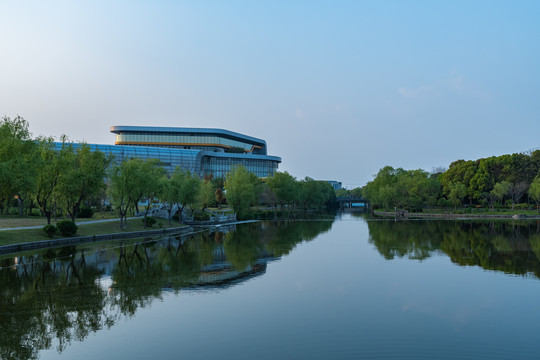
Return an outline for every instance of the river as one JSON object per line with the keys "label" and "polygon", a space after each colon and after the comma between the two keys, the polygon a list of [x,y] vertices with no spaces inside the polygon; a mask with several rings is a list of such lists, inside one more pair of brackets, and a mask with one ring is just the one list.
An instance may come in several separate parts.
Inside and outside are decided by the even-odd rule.
{"label": "river", "polygon": [[190,235],[103,242],[17,254],[0,257],[0,359],[207,359],[211,358],[238,359],[348,359],[355,358],[378,359],[531,359],[540,356],[540,224],[536,221],[450,221],[432,220],[402,221],[371,219],[363,215],[344,214],[319,220],[245,223]]}

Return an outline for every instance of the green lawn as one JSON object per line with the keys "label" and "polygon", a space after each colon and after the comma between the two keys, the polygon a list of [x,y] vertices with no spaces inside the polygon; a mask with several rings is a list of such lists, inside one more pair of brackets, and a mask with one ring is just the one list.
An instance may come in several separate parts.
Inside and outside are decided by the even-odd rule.
{"label": "green lawn", "polygon": [[[6,245],[25,242],[29,242],[49,239],[42,231],[41,229],[24,229],[20,230],[10,230],[0,231],[0,245]],[[76,236],[98,235],[105,234],[110,234],[123,232],[120,228],[120,222],[118,220],[109,222],[83,225],[79,223],[78,231]],[[140,231],[144,229],[141,219],[129,219],[126,231]],[[158,222],[162,222],[162,228],[168,228],[168,221],[164,219],[158,219]],[[31,226],[32,222],[19,222],[23,225],[16,225],[19,226]],[[151,230],[160,229],[159,224],[156,224],[152,227],[146,229]],[[170,227],[178,227],[183,225],[181,225],[173,221]],[[64,238],[60,234],[56,234],[54,238]],[[43,222],[38,225],[44,224]]]}
{"label": "green lawn", "polygon": [[[0,215],[0,228],[26,227],[33,226],[42,226],[46,225],[46,218],[41,216],[31,216],[9,215]],[[76,218],[76,223],[81,223],[89,221],[109,219],[113,219],[118,218],[118,214],[111,212],[105,212],[101,213],[95,213],[92,218]],[[55,224],[58,222],[51,218],[51,224]],[[58,221],[64,220],[64,218],[58,218]]]}

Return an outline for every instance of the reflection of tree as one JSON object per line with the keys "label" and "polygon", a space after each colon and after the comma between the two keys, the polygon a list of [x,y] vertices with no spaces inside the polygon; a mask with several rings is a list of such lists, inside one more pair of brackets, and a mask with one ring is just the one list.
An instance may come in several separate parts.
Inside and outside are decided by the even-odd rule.
{"label": "reflection of tree", "polygon": [[497,221],[485,222],[433,221],[377,222],[368,222],[370,240],[381,254],[387,259],[406,256],[415,259],[423,259],[430,256],[435,251],[444,251],[455,264],[470,266],[477,265],[486,269],[502,271],[507,273],[524,275],[530,273],[540,276],[540,232],[537,222],[514,222]]}
{"label": "reflection of tree", "polygon": [[110,320],[103,312],[105,294],[96,283],[95,279],[103,274],[95,266],[86,264],[83,252],[78,257],[72,256],[48,262],[42,262],[41,256],[18,258],[24,262],[17,267],[13,267],[0,271],[1,296],[0,310],[0,359],[37,359],[38,350],[51,347],[54,338],[58,344],[58,351],[62,351],[72,340],[82,340],[91,332],[99,329]]}
{"label": "reflection of tree", "polygon": [[[51,348],[55,344],[60,352],[74,340],[82,342],[90,333],[113,326],[122,316],[133,316],[139,307],[145,307],[155,299],[159,299],[165,288],[177,291],[198,286],[225,286],[229,278],[236,283],[246,277],[265,272],[265,259],[286,255],[300,242],[309,241],[332,226],[331,221],[319,222],[271,222],[243,224],[225,231],[184,236],[171,236],[161,240],[129,244],[124,242],[118,247],[106,249],[84,251],[74,247],[51,249],[27,256],[17,257],[18,266],[14,266],[14,259],[0,260],[0,359],[37,359],[39,350]],[[208,282],[216,275],[216,283]]]}

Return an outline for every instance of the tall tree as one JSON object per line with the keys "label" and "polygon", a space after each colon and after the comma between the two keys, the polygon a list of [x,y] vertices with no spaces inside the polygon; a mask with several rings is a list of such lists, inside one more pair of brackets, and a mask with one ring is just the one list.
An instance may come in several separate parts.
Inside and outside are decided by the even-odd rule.
{"label": "tall tree", "polygon": [[95,198],[104,189],[105,185],[106,170],[111,160],[103,153],[99,151],[92,151],[89,145],[83,144],[76,149],[68,145],[66,152],[66,169],[59,176],[57,192],[62,205],[67,211],[73,222],[82,204],[86,201]]}
{"label": "tall tree", "polygon": [[38,144],[31,139],[28,122],[18,115],[16,118],[3,117],[0,121],[0,208],[7,210],[9,202],[14,196],[18,199],[19,207],[19,213],[22,215],[25,200],[33,190],[36,184],[38,155]]}
{"label": "tall tree", "polygon": [[274,193],[280,205],[282,209],[285,204],[291,204],[295,202],[297,196],[297,192],[296,179],[291,175],[287,172],[276,172],[273,176],[266,179],[266,183],[268,186]]}
{"label": "tall tree", "polygon": [[249,214],[251,205],[256,203],[261,189],[260,184],[260,180],[253,174],[247,171],[245,167],[241,166],[237,166],[230,172],[227,175],[225,183],[226,196],[229,204],[237,214],[238,218],[244,218]]}
{"label": "tall tree", "polygon": [[183,211],[186,206],[192,206],[196,201],[196,199],[201,180],[195,175],[190,172],[179,167],[177,167],[172,175],[168,178],[163,178],[163,183],[162,192],[159,198],[166,204],[169,215],[169,224],[171,223],[172,211],[175,206],[178,206],[179,221],[181,221]]}
{"label": "tall tree", "polygon": [[63,172],[67,171],[69,148],[68,144],[64,140],[61,149],[57,150],[52,138],[39,139],[39,156],[37,164],[37,177],[36,188],[34,194],[34,198],[40,209],[47,219],[47,224],[50,224],[52,212],[55,205],[53,200],[60,176]]}
{"label": "tall tree", "polygon": [[537,208],[540,213],[540,175],[537,175],[532,182],[529,188],[529,195],[536,203]]}

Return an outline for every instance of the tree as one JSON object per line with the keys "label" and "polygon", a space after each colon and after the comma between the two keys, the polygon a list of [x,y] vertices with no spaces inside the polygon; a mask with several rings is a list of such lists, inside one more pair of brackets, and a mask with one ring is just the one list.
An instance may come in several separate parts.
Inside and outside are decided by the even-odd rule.
{"label": "tree", "polygon": [[276,172],[273,177],[269,177],[266,181],[266,183],[276,196],[277,200],[280,204],[281,208],[286,204],[292,204],[296,200],[297,192],[296,179],[291,175],[287,172]]}
{"label": "tree", "polygon": [[197,197],[199,205],[203,212],[210,206],[214,203],[216,198],[215,194],[215,190],[212,181],[208,179],[201,181]]}
{"label": "tree", "polygon": [[457,208],[457,205],[462,203],[463,198],[467,195],[467,188],[461,183],[456,183],[449,185],[449,187],[450,191],[448,196],[454,205],[455,208]]}
{"label": "tree", "polygon": [[16,118],[12,119],[5,117],[0,120],[0,211],[3,207],[7,212],[8,205],[10,201],[14,196],[18,199],[19,207],[19,212],[22,216],[24,205],[24,201],[33,191],[36,184],[37,174],[38,151],[39,147],[37,143],[31,139],[31,135],[28,128],[28,122],[18,115]]}
{"label": "tree", "polygon": [[159,187],[161,179],[164,174],[164,169],[159,165],[159,161],[152,159],[144,160],[137,158],[123,161],[120,165],[112,167],[110,174],[109,195],[120,216],[120,226],[123,230],[127,224],[127,211],[132,207],[136,209],[139,201],[144,198],[148,198],[148,204],[145,208],[145,221],[149,209],[159,193]]}
{"label": "tree", "polygon": [[495,197],[495,199],[502,203],[503,198],[507,195],[510,189],[511,185],[510,183],[506,181],[501,181],[503,182],[496,183],[490,193]]}
{"label": "tree", "polygon": [[197,176],[193,175],[190,171],[177,167],[169,179],[165,177],[162,179],[163,183],[160,199],[166,204],[169,215],[169,225],[171,222],[172,215],[171,213],[175,205],[178,206],[179,220],[181,222],[183,210],[187,206],[191,206],[195,203],[201,181]]}
{"label": "tree", "polygon": [[527,191],[528,185],[523,181],[517,183],[510,186],[508,194],[509,194],[511,200],[512,206],[512,210],[514,209],[514,205],[519,202],[519,201],[522,197]]}
{"label": "tree", "polygon": [[58,197],[74,222],[75,218],[82,204],[86,201],[94,199],[104,189],[105,185],[104,180],[106,176],[106,170],[111,160],[103,153],[99,151],[92,151],[89,145],[83,144],[75,150],[70,145],[66,150],[66,169],[60,174],[57,189]]}
{"label": "tree", "polygon": [[251,173],[244,167],[240,165],[234,168],[227,175],[225,183],[226,196],[229,204],[236,213],[239,218],[244,218],[249,214],[251,205],[256,203],[261,189],[260,186],[260,181],[255,175]]}
{"label": "tree", "polygon": [[53,199],[57,188],[60,175],[67,170],[68,162],[69,147],[63,136],[63,143],[61,149],[57,150],[52,138],[48,138],[40,139],[39,144],[39,157],[37,163],[37,176],[36,187],[34,195],[35,200],[40,209],[47,219],[47,224],[50,224],[52,212],[55,205]]}
{"label": "tree", "polygon": [[162,183],[161,179],[165,176],[165,170],[159,160],[155,159],[148,159],[143,161],[140,170],[140,177],[138,180],[139,188],[142,198],[146,199],[146,202],[144,216],[144,228],[147,228],[147,217],[150,209],[158,200],[158,195],[162,193],[161,187]]}
{"label": "tree", "polygon": [[532,182],[529,188],[529,194],[530,196],[536,203],[538,211],[540,212],[540,175],[537,175]]}

